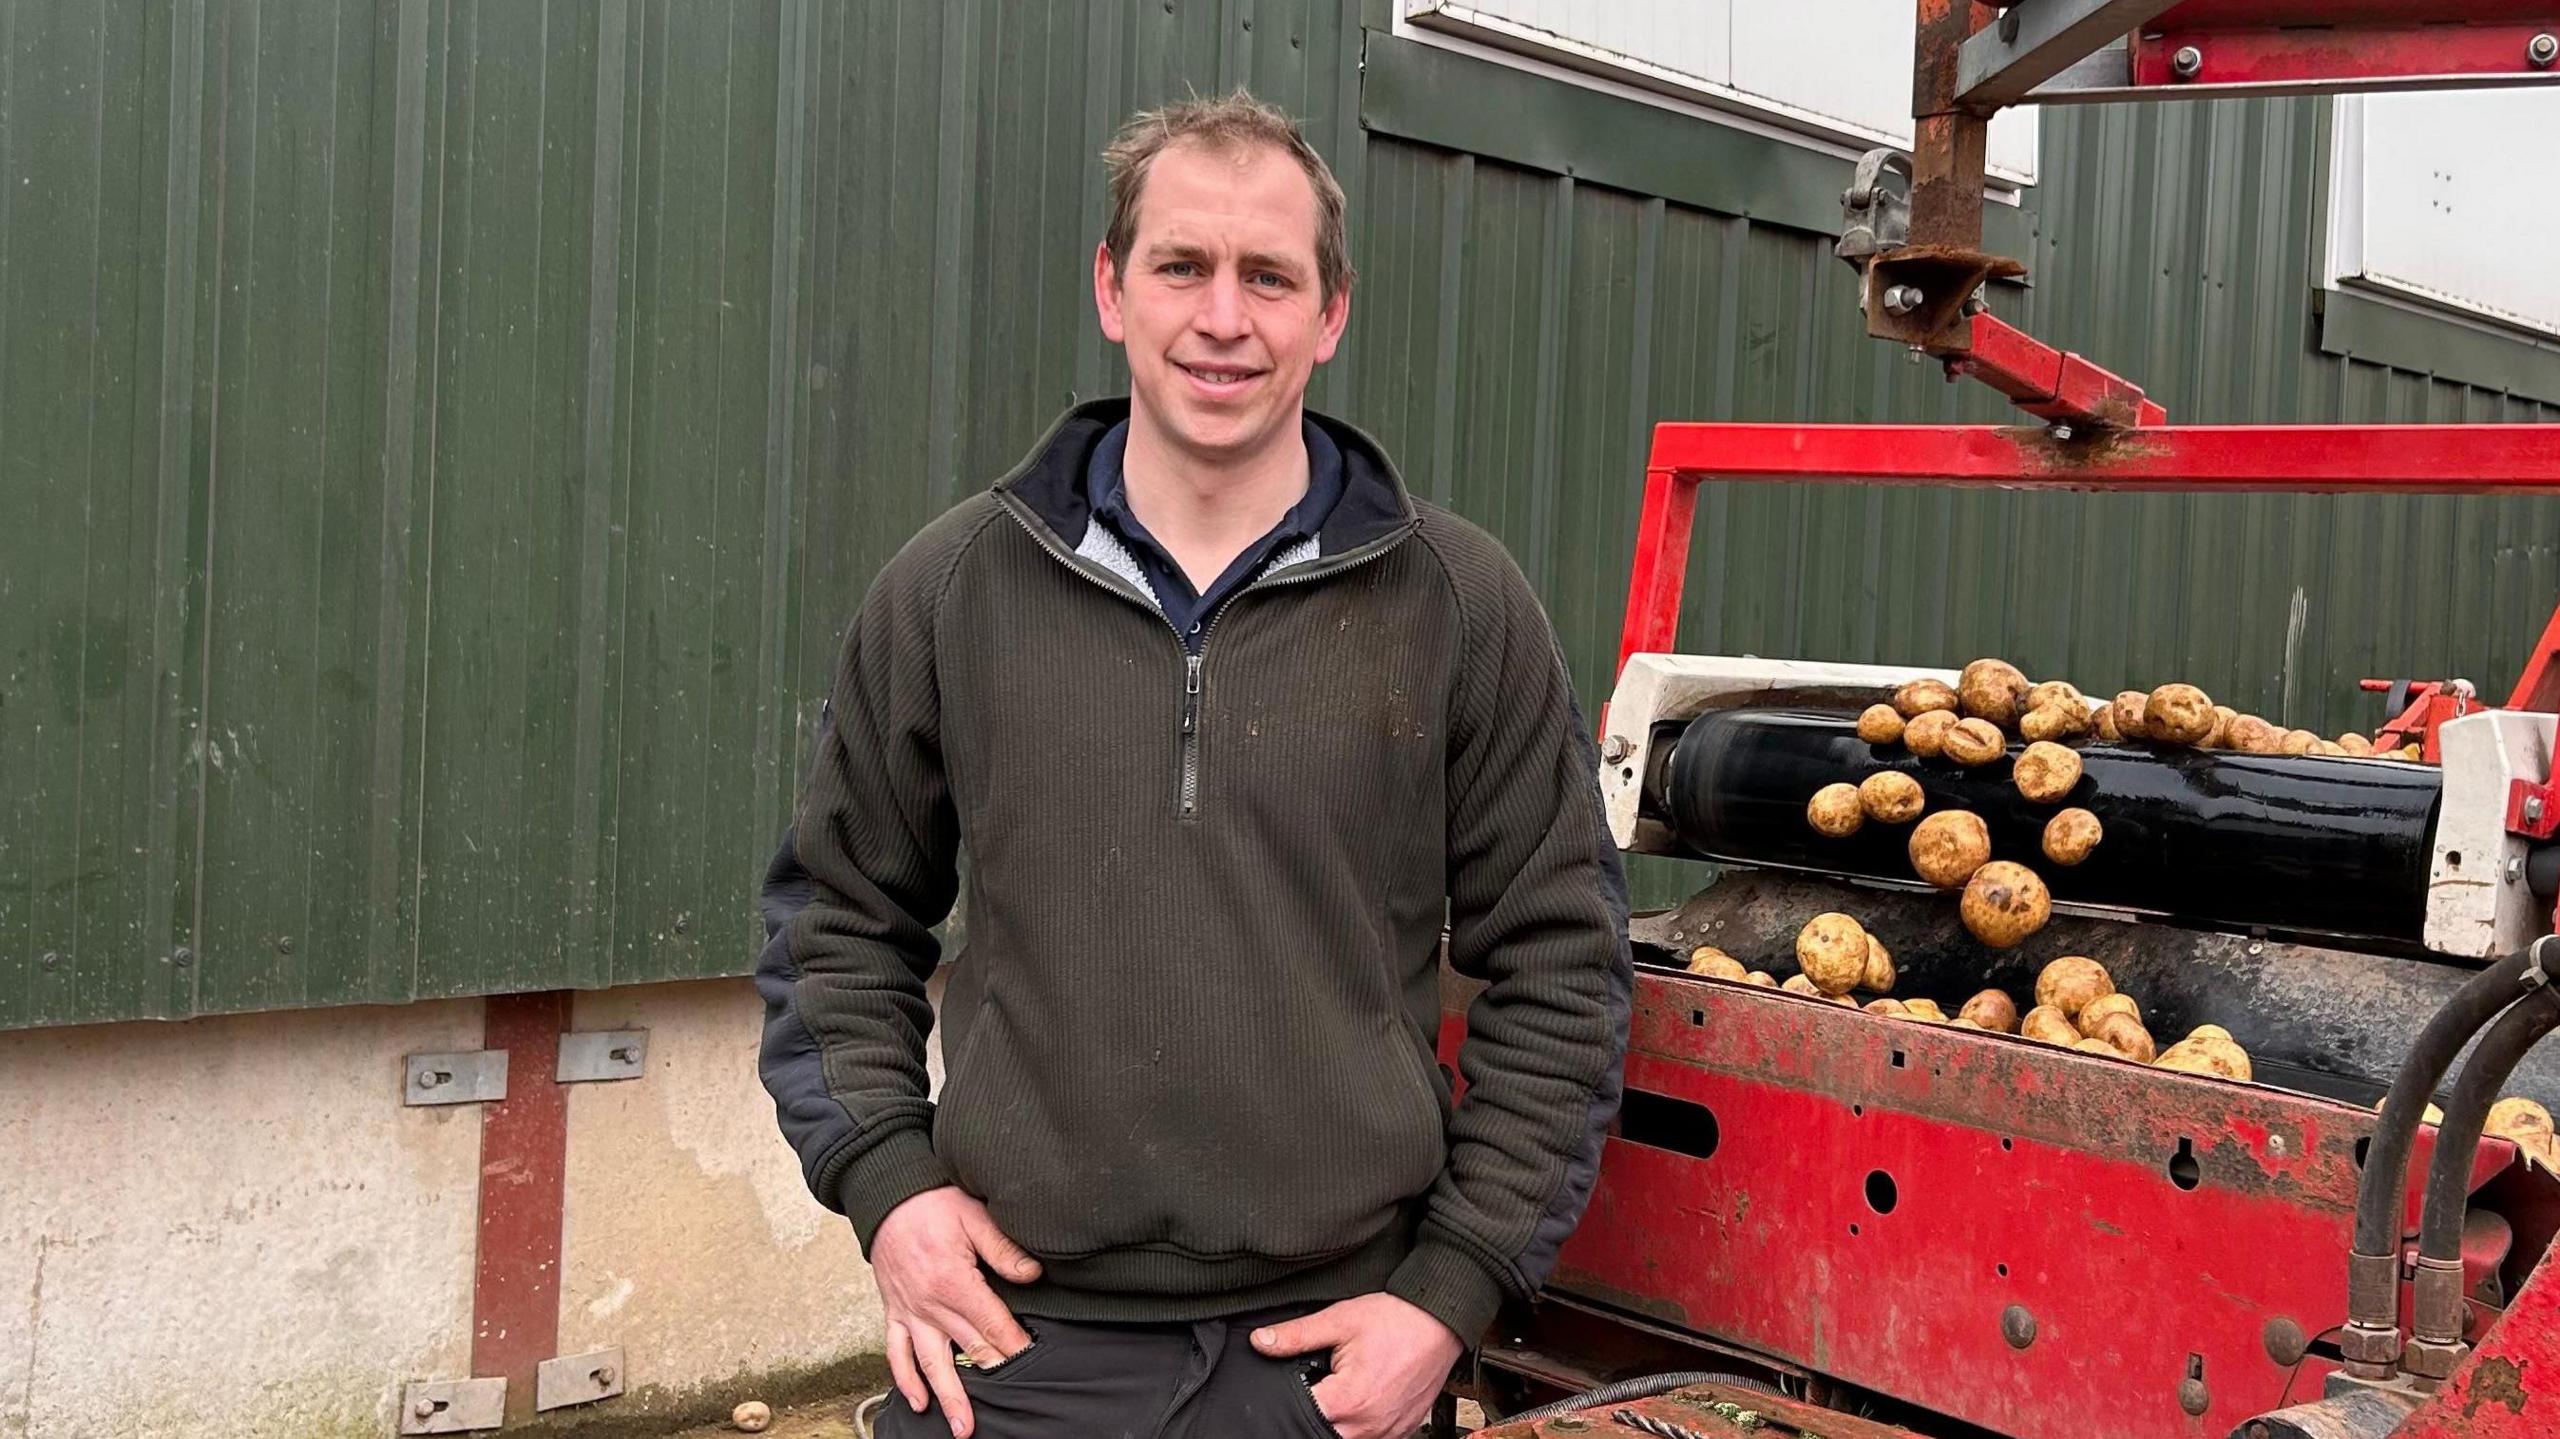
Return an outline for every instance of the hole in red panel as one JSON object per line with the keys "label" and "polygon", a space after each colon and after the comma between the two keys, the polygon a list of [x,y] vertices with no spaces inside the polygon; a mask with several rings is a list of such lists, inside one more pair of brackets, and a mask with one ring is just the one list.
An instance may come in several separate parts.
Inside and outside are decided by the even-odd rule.
{"label": "hole in red panel", "polygon": [[1907,1066],[1907,1053],[1899,1049],[1891,1051],[1890,1060],[1891,1067],[1899,1069]]}
{"label": "hole in red panel", "polygon": [[1853,1117],[1862,1117],[1864,1112],[1862,1103],[1853,1103],[1852,1107]]}
{"label": "hole in red panel", "polygon": [[1870,1208],[1880,1215],[1890,1214],[1898,1204],[1898,1187],[1889,1172],[1879,1169],[1869,1172],[1864,1183],[1865,1199]]}
{"label": "hole in red panel", "polygon": [[2168,1162],[2167,1171],[2172,1183],[2182,1190],[2192,1191],[2200,1185],[2200,1167],[2193,1152],[2191,1139],[2181,1137],[2177,1151]]}
{"label": "hole in red panel", "polygon": [[1693,1027],[1703,1027],[1704,1016],[1702,1009],[1694,1009],[1690,1012],[1689,1021]]}
{"label": "hole in red panel", "polygon": [[1859,1225],[1855,1223],[1851,1223],[1848,1227],[1850,1234],[1854,1237],[1859,1235],[1861,1231]]}
{"label": "hole in red panel", "polygon": [[2009,1267],[2004,1263],[2000,1263],[1995,1266],[1996,1272],[1999,1276],[2004,1278],[2009,1275]]}
{"label": "hole in red panel", "polygon": [[1624,1094],[1618,1120],[1620,1139],[1700,1159],[1710,1159],[1720,1144],[1720,1127],[1714,1114],[1706,1106],[1630,1087]]}
{"label": "hole in red panel", "polygon": [[2004,1152],[2009,1152],[2014,1150],[2014,1142],[2012,1138],[2008,1137],[2003,1137],[2000,1142],[2001,1147]]}
{"label": "hole in red panel", "polygon": [[2365,1167],[2372,1141],[2370,1135],[2356,1140],[2353,1151],[2354,1165],[2360,1170]]}

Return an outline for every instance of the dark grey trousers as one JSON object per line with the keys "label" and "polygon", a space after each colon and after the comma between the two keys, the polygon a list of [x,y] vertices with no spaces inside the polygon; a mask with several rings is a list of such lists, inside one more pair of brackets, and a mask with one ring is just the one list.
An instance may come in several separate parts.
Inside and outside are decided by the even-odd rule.
{"label": "dark grey trousers", "polygon": [[[1025,1317],[1033,1346],[996,1367],[958,1371],[983,1439],[1337,1439],[1313,1400],[1310,1386],[1328,1372],[1322,1353],[1283,1361],[1266,1358],[1252,1348],[1248,1338],[1257,1325],[1283,1322],[1323,1306],[1298,1305],[1191,1322],[1104,1325]],[[949,1439],[950,1431],[937,1403],[918,1415],[893,1390],[878,1422],[877,1439]]]}

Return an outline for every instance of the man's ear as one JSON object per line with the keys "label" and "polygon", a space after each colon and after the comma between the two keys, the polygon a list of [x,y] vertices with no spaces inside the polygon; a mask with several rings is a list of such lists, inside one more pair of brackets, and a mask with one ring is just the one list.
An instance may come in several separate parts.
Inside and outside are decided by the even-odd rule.
{"label": "man's ear", "polygon": [[1106,243],[1098,243],[1094,259],[1094,296],[1102,332],[1112,343],[1125,343],[1125,331],[1121,311],[1121,289],[1119,276]]}
{"label": "man's ear", "polygon": [[1320,332],[1313,362],[1320,365],[1330,361],[1336,351],[1347,326],[1351,297],[1350,291],[1347,287],[1332,296],[1323,307],[1320,318]]}

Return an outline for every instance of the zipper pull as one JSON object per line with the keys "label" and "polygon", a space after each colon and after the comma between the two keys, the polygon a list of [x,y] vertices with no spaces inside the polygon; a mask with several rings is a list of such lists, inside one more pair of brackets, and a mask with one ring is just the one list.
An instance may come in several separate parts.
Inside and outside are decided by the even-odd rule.
{"label": "zipper pull", "polygon": [[1186,656],[1185,700],[1181,722],[1181,733],[1187,736],[1196,730],[1198,699],[1201,689],[1201,656],[1192,654]]}

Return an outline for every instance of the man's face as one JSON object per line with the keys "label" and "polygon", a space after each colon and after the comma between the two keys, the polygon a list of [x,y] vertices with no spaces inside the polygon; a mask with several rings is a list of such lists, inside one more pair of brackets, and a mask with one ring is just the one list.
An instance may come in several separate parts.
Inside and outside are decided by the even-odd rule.
{"label": "man's face", "polygon": [[1232,465],[1290,438],[1313,367],[1332,358],[1348,317],[1348,294],[1321,299],[1315,248],[1319,210],[1313,184],[1289,154],[1265,145],[1218,151],[1178,142],[1156,155],[1143,186],[1126,275],[1115,275],[1107,247],[1096,249],[1095,292],[1104,334],[1124,346],[1132,376],[1133,418],[1198,459]]}

